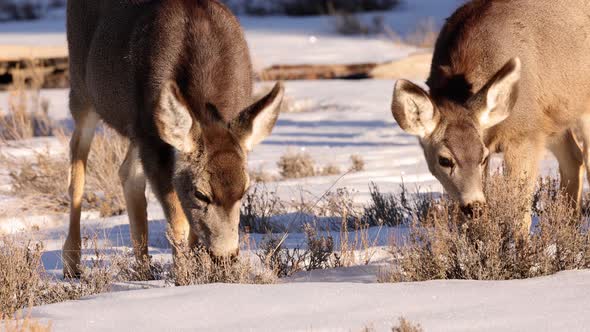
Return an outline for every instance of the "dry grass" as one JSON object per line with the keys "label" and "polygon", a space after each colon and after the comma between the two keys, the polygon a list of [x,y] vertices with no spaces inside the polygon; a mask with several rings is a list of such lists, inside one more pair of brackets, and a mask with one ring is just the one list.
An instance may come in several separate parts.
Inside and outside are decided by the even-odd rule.
{"label": "dry grass", "polygon": [[39,291],[43,283],[40,269],[42,249],[39,244],[25,243],[20,243],[11,238],[2,238],[0,241],[0,319],[5,319],[9,317],[18,310],[35,305]]}
{"label": "dry grass", "polygon": [[[35,159],[0,155],[0,165],[8,169],[12,184],[12,194],[18,197],[24,202],[23,209],[42,213],[67,212],[69,207],[68,186],[69,158],[64,154],[53,154],[46,150],[35,154]],[[125,157],[128,142],[111,130],[106,129],[95,136],[88,163],[83,209],[99,210],[102,216],[119,215],[125,211],[124,199],[118,175],[118,169]],[[64,150],[68,152],[67,139],[63,138]]]}
{"label": "dry grass", "polygon": [[399,319],[399,325],[395,327],[392,328],[392,332],[422,332],[424,331],[420,325],[418,324],[414,324],[402,317],[402,318]]}
{"label": "dry grass", "polygon": [[315,164],[315,162],[309,154],[305,153],[287,153],[281,157],[277,164],[279,168],[281,177],[285,179],[295,179],[314,176],[317,174]]}
{"label": "dry grass", "polygon": [[44,79],[43,73],[32,60],[28,70],[22,72],[21,75],[14,75],[13,82],[9,89],[7,110],[0,109],[0,142],[28,139],[37,136],[48,136],[52,134],[55,129],[48,116],[49,102],[40,98],[40,89],[43,85]]}
{"label": "dry grass", "polygon": [[4,320],[0,326],[0,330],[7,332],[51,332],[51,323],[44,324],[30,317],[26,317],[22,319],[18,318],[14,320]]}
{"label": "dry grass", "polygon": [[351,155],[350,158],[351,162],[351,166],[349,170],[352,172],[361,172],[365,170],[365,162],[363,158],[359,155]]}
{"label": "dry grass", "polygon": [[523,236],[521,217],[529,211],[530,203],[520,188],[509,183],[503,177],[493,176],[486,187],[488,206],[471,219],[466,219],[455,204],[443,200],[432,206],[427,217],[422,223],[413,223],[406,244],[393,245],[392,250],[397,261],[382,281],[389,282],[449,279],[502,280],[527,278],[553,274],[565,270],[590,268],[590,239],[587,226],[573,209],[567,198],[562,193],[553,194],[553,188],[541,188],[541,192],[539,221],[530,236]]}
{"label": "dry grass", "polygon": [[250,260],[238,258],[235,260],[224,260],[220,261],[212,259],[210,255],[203,249],[192,249],[180,244],[174,244],[177,255],[174,261],[173,267],[170,272],[168,282],[177,286],[183,286],[213,283],[265,284],[275,283],[275,275],[264,266],[255,266]]}
{"label": "dry grass", "polygon": [[332,164],[328,164],[322,167],[318,167],[312,157],[308,153],[304,152],[297,153],[289,152],[281,156],[277,164],[281,178],[286,179],[296,179],[308,177],[341,175],[342,172],[339,166]]}
{"label": "dry grass", "polygon": [[245,233],[252,233],[265,234],[271,232],[281,232],[285,229],[278,229],[269,222],[271,217],[285,213],[285,206],[276,193],[268,190],[264,185],[253,185],[250,189],[242,201],[240,221],[240,229]]}
{"label": "dry grass", "polygon": [[340,167],[339,167],[336,165],[332,164],[328,164],[321,169],[320,174],[320,175],[325,176],[329,176],[338,175],[342,174]]}
{"label": "dry grass", "polygon": [[92,248],[95,254],[89,266],[83,266],[82,275],[79,281],[58,282],[45,273],[41,260],[43,248],[39,242],[26,241],[12,237],[1,237],[0,245],[0,319],[9,318],[17,311],[28,307],[79,299],[83,297],[109,291],[115,275],[113,268],[106,260],[105,255],[98,249],[96,239],[84,242],[84,248]]}
{"label": "dry grass", "polygon": [[254,183],[265,183],[277,181],[280,179],[278,177],[268,172],[261,168],[260,168],[253,170],[249,170],[249,176],[250,180]]}
{"label": "dry grass", "polygon": [[268,236],[260,245],[258,255],[263,264],[279,278],[286,277],[300,271],[308,271],[332,268],[342,266],[339,253],[335,249],[335,245],[333,237],[329,235],[319,234],[316,228],[310,225],[305,225],[305,230],[306,240],[305,247],[288,248],[284,247],[284,242],[286,238],[286,233],[283,237],[279,237],[272,235]]}
{"label": "dry grass", "polygon": [[383,194],[375,183],[371,183],[370,188],[371,201],[364,209],[363,221],[372,226],[377,226],[381,225],[390,226],[399,226],[409,221],[414,220],[421,222],[425,219],[434,202],[435,202],[430,194],[425,194],[420,192],[418,187],[414,193],[410,193],[407,187],[402,183],[399,194]]}

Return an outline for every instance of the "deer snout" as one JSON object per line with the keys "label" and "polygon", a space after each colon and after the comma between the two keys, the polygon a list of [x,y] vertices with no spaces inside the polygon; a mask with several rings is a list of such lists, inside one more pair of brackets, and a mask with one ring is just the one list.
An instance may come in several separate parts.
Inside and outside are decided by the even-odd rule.
{"label": "deer snout", "polygon": [[461,210],[467,217],[471,218],[480,213],[482,209],[486,206],[486,200],[483,192],[477,192],[472,194],[463,196],[461,198]]}
{"label": "deer snout", "polygon": [[227,253],[224,255],[217,255],[209,249],[209,254],[213,262],[220,265],[225,264],[232,264],[237,262],[239,255],[239,249],[236,249],[235,251]]}

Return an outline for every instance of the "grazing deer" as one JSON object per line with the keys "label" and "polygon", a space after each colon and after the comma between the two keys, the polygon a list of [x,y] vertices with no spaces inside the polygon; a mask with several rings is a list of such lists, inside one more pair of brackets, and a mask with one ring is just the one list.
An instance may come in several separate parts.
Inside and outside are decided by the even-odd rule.
{"label": "grazing deer", "polygon": [[[486,201],[483,192],[483,179],[486,171],[490,153],[504,153],[505,171],[509,179],[526,184],[526,194],[532,196],[536,180],[538,164],[545,148],[549,149],[559,161],[561,186],[579,208],[582,186],[584,161],[590,175],[590,2],[583,0],[556,1],[520,0],[478,0],[467,3],[448,19],[436,43],[428,85],[429,93],[409,81],[401,80],[396,83],[393,96],[392,110],[394,118],[403,130],[419,137],[430,171],[440,181],[447,192],[469,212],[473,207]],[[578,128],[584,141],[583,150],[579,146],[573,133]],[[524,227],[530,227],[530,212],[524,218]]]}
{"label": "grazing deer", "polygon": [[216,0],[144,0],[140,1],[102,0],[69,0],[67,11],[67,24],[71,77],[70,108],[76,125],[71,141],[71,174],[69,191],[71,202],[69,233],[63,251],[65,276],[78,276],[81,250],[80,218],[87,157],[99,118],[130,141],[130,147],[119,173],[129,215],[132,240],[137,258],[144,259],[148,256],[148,231],[145,190],[147,178],[162,206],[169,224],[174,241],[203,245],[217,258],[235,257],[238,251],[238,229],[241,200],[249,185],[247,166],[247,152],[271,133],[277,119],[284,89],[280,83],[266,96],[250,106],[252,91],[252,68],[248,48],[238,21],[225,6]]}

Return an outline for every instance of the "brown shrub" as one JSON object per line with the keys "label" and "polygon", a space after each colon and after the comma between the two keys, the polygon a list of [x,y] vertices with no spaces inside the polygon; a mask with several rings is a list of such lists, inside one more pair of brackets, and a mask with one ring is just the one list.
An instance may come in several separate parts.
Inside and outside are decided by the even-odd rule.
{"label": "brown shrub", "polygon": [[[38,212],[67,212],[69,207],[68,184],[69,158],[64,154],[55,155],[46,150],[36,154],[34,160],[0,155],[0,164],[10,171],[12,193],[26,202],[23,206]],[[102,216],[109,216],[122,214],[125,210],[124,198],[118,175],[118,169],[125,157],[128,142],[111,130],[106,129],[95,137],[89,157],[83,205],[84,209],[99,210]],[[66,139],[61,139],[66,147]]]}
{"label": "brown shrub", "polygon": [[352,155],[350,156],[351,164],[350,171],[353,172],[361,172],[365,170],[365,162],[363,158],[359,155]]}
{"label": "brown shrub", "polygon": [[274,216],[279,215],[285,212],[285,207],[276,192],[269,191],[265,186],[254,185],[249,190],[243,200],[240,213],[240,229],[246,233],[256,233],[263,234],[271,232],[275,232],[286,231],[283,229],[276,229],[270,222],[270,218]]}
{"label": "brown shrub", "polygon": [[280,174],[282,178],[287,179],[294,179],[315,176],[317,173],[315,167],[315,163],[309,154],[305,153],[287,153],[281,157],[277,164],[280,170]]}
{"label": "brown shrub", "polygon": [[268,172],[261,168],[257,168],[259,169],[249,171],[249,176],[250,180],[254,183],[262,183],[273,182],[278,180],[278,177]]}
{"label": "brown shrub", "polygon": [[563,193],[559,193],[556,197],[552,197],[551,188],[541,188],[542,193],[539,221],[530,236],[523,236],[521,217],[530,211],[530,202],[520,187],[509,183],[503,177],[492,176],[486,188],[488,206],[477,213],[474,218],[466,219],[454,203],[443,200],[434,205],[423,223],[414,223],[405,244],[394,245],[392,251],[397,261],[382,280],[391,282],[448,279],[503,280],[536,277],[572,269],[581,269],[590,267],[590,240],[587,229]]}
{"label": "brown shrub", "polygon": [[323,176],[327,176],[338,175],[342,174],[341,169],[337,166],[332,164],[328,164],[322,168],[320,174]]}
{"label": "brown shrub", "polygon": [[4,320],[0,329],[5,332],[51,332],[51,323],[43,324],[36,320],[29,317],[25,317],[24,319],[18,318],[11,320]]}
{"label": "brown shrub", "polygon": [[234,261],[230,260],[213,260],[206,250],[200,248],[194,249],[189,248],[185,245],[176,243],[173,245],[177,254],[174,261],[173,267],[169,275],[168,282],[177,286],[182,286],[215,283],[265,284],[269,284],[275,282],[275,276],[263,266],[256,268],[249,260],[245,260],[238,258]]}
{"label": "brown shrub", "polygon": [[392,332],[423,332],[423,331],[422,327],[418,324],[414,324],[402,317],[402,318],[399,319],[399,326],[394,327],[392,328]]}
{"label": "brown shrub", "polygon": [[43,84],[43,74],[36,64],[31,61],[30,69],[23,71],[21,75],[14,75],[14,83],[9,87],[8,98],[7,112],[4,113],[0,112],[0,141],[7,141],[27,139],[38,136],[47,136],[52,135],[55,129],[48,116],[49,102],[40,98],[40,89]]}
{"label": "brown shrub", "polygon": [[42,285],[42,281],[40,272],[41,256],[42,249],[40,244],[25,243],[21,243],[12,238],[0,238],[0,320],[7,318],[20,309],[32,306],[36,304],[36,298]]}
{"label": "brown shrub", "polygon": [[95,253],[90,266],[84,266],[80,280],[61,282],[55,280],[45,273],[41,260],[42,244],[11,237],[1,237],[0,242],[0,319],[11,317],[17,311],[28,307],[79,299],[84,297],[109,291],[113,280],[114,272],[110,265],[106,262],[104,254],[98,249],[96,239],[83,243],[84,248],[93,248]]}

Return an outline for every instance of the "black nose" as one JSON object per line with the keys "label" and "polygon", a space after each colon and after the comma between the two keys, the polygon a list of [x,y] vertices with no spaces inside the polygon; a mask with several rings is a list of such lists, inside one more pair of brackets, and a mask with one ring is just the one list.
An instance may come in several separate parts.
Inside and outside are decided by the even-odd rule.
{"label": "black nose", "polygon": [[483,210],[485,207],[485,203],[479,202],[474,202],[476,203],[472,203],[465,205],[461,206],[461,209],[464,215],[469,218],[480,217],[482,214]]}

